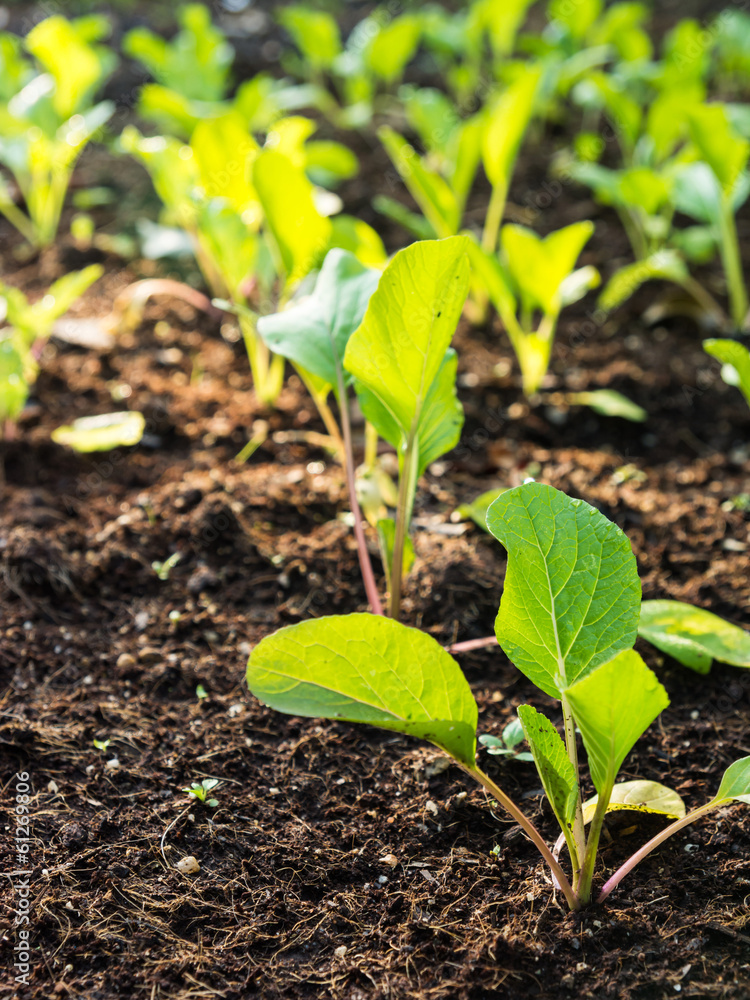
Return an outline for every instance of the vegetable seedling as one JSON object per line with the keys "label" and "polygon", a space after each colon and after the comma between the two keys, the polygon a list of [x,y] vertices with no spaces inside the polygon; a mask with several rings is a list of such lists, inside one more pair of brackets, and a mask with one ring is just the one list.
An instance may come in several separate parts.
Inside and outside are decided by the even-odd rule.
{"label": "vegetable seedling", "polygon": [[548,369],[559,314],[564,307],[577,301],[600,282],[599,273],[592,265],[575,269],[576,260],[593,232],[593,224],[587,221],[572,224],[541,239],[531,229],[518,225],[506,225],[501,232],[502,255],[498,257],[472,241],[469,245],[470,258],[477,280],[487,292],[502,321],[520,364],[525,395],[532,396],[538,392]]}
{"label": "vegetable seedling", "polygon": [[186,787],[180,790],[187,793],[189,797],[210,808],[216,808],[219,804],[218,800],[214,798],[208,798],[209,793],[219,784],[219,779],[214,779],[206,778],[199,782],[192,782],[190,787]]}
{"label": "vegetable seedling", "polygon": [[385,545],[385,560],[391,564],[389,614],[396,619],[399,615],[406,546],[418,480],[426,467],[458,443],[464,413],[456,395],[457,356],[449,346],[460,317],[469,288],[468,238],[460,236],[436,241],[420,241],[398,252],[383,272],[360,326],[348,339],[343,361],[345,370],[355,379],[355,387],[362,412],[378,433],[396,449],[399,462],[398,498],[394,527],[384,525],[380,536]]}
{"label": "vegetable seedling", "polygon": [[161,581],[165,582],[169,580],[171,571],[180,561],[182,557],[178,551],[169,556],[165,561],[153,561],[151,565],[153,570]]}
{"label": "vegetable seedling", "polygon": [[[37,73],[21,58],[17,47],[12,41],[2,56],[13,52],[11,71],[0,86],[0,120],[3,126],[0,141],[0,161],[12,175],[24,199],[26,211],[18,207],[12,191],[0,175],[0,210],[35,250],[50,245],[54,240],[75,164],[86,145],[106,123],[116,108],[112,101],[91,104],[92,97],[115,67],[116,58],[111,49],[95,44],[109,32],[109,22],[101,15],[70,20],[56,14],[38,23],[27,35],[23,44],[43,70]],[[6,40],[15,37],[3,34],[0,40]],[[5,75],[5,58],[0,58]]]}
{"label": "vegetable seedling", "polygon": [[38,371],[38,360],[45,343],[52,334],[55,323],[102,273],[101,265],[92,265],[79,272],[72,272],[51,285],[44,296],[32,304],[20,289],[0,283],[0,323],[4,322],[8,325],[0,330],[0,428],[5,421],[15,421],[23,409]]}
{"label": "vegetable seedling", "polygon": [[[505,492],[489,507],[488,526],[508,550],[509,565],[496,628],[499,642],[512,661],[543,692],[561,702],[565,740],[550,719],[529,705],[519,708],[519,719],[570,856],[573,876],[570,880],[537,829],[519,808],[476,763],[477,704],[456,661],[429,635],[384,617],[365,614],[326,617],[289,626],[266,638],[252,651],[247,668],[248,688],[266,705],[289,714],[365,723],[427,740],[443,750],[506,809],[537,847],[573,911],[591,903],[594,868],[603,819],[610,804],[628,799],[614,781],[628,751],[669,702],[663,687],[632,648],[639,620],[640,585],[630,544],[622,532],[592,507],[542,484],[532,483]],[[734,762],[724,773],[718,792],[709,802],[674,821],[648,842],[609,878],[597,897],[601,903],[625,875],[663,841],[706,813],[736,801],[750,803],[750,756]],[[597,796],[587,836],[580,788],[577,735],[580,730]]]}
{"label": "vegetable seedling", "polygon": [[111,743],[111,739],[99,740],[95,738],[93,740],[93,745],[98,751],[106,752]]}
{"label": "vegetable seedling", "polygon": [[478,737],[478,743],[484,747],[491,756],[510,756],[519,761],[533,762],[534,758],[531,753],[516,749],[525,739],[523,727],[519,719],[514,719],[504,727],[501,737],[496,737],[485,734]]}

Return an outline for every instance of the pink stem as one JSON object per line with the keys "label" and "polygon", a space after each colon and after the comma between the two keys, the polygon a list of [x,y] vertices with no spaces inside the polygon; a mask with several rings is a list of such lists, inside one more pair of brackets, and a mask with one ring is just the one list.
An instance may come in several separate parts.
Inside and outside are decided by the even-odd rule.
{"label": "pink stem", "polygon": [[170,295],[181,299],[215,319],[220,319],[223,313],[215,307],[207,296],[188,285],[173,279],[159,278],[135,281],[118,294],[113,304],[113,312],[121,312],[129,305],[134,302],[139,305],[143,305],[150,296],[163,294]]}
{"label": "pink stem", "polygon": [[483,638],[465,641],[451,645],[447,650],[450,654],[465,652],[488,647],[499,644],[495,635]]}

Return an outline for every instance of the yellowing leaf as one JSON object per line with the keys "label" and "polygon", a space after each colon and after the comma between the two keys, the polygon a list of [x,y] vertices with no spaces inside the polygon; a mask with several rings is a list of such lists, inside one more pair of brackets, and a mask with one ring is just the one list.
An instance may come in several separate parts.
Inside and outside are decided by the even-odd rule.
{"label": "yellowing leaf", "polygon": [[[682,818],[686,812],[685,804],[679,795],[673,790],[662,784],[652,781],[638,779],[619,783],[614,785],[606,812],[625,810],[660,814],[677,819]],[[597,794],[583,804],[583,817],[585,823],[589,823],[593,818],[599,798]]]}

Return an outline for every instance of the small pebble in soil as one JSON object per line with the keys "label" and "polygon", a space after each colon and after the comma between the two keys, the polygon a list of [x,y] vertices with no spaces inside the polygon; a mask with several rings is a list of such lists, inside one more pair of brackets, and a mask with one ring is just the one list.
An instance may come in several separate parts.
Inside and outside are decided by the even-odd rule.
{"label": "small pebble in soil", "polygon": [[116,665],[118,669],[122,669],[129,668],[135,665],[136,661],[132,655],[128,653],[122,653],[118,658]]}
{"label": "small pebble in soil", "polygon": [[107,761],[105,766],[108,771],[115,772],[120,769],[121,765],[118,758],[114,757]]}
{"label": "small pebble in soil", "polygon": [[395,855],[391,854],[387,854],[380,858],[380,862],[387,865],[392,868],[395,868],[399,863],[398,859]]}
{"label": "small pebble in soil", "polygon": [[53,779],[48,782],[47,789],[49,793],[55,794],[58,792],[59,788],[57,784]]}
{"label": "small pebble in soil", "polygon": [[334,954],[336,958],[341,959],[346,955],[348,949],[345,945],[341,945],[334,950]]}
{"label": "small pebble in soil", "polygon": [[189,875],[198,873],[200,870],[200,864],[194,856],[187,856],[178,861],[175,866],[177,870],[183,874]]}

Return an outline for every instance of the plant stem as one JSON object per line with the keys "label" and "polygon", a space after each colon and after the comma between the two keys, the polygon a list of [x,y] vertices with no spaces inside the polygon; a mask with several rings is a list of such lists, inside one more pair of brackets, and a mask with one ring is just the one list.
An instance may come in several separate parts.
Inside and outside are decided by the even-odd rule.
{"label": "plant stem", "polygon": [[[582,861],[586,850],[586,842],[580,791],[580,785],[578,791],[573,829],[573,839],[575,846],[574,856],[570,856],[573,867],[573,886],[577,893]],[[561,699],[566,747],[569,759],[573,765],[577,784],[579,780],[579,768],[575,724],[571,709],[564,694]]]}
{"label": "plant stem", "polygon": [[447,650],[451,654],[467,652],[488,647],[499,644],[495,635],[487,637],[465,641],[451,645]]}
{"label": "plant stem", "polygon": [[720,251],[728,286],[731,317],[736,330],[744,330],[748,312],[748,301],[743,272],[736,227],[730,197],[722,197],[719,215]]}
{"label": "plant stem", "polygon": [[307,372],[303,369],[295,365],[297,373],[305,385],[316,407],[329,435],[335,443],[341,467],[346,468],[346,452],[338,423],[327,403],[326,396],[316,388]]}
{"label": "plant stem", "polygon": [[705,805],[694,810],[681,819],[676,821],[668,826],[644,845],[623,865],[615,872],[605,884],[596,900],[597,904],[603,903],[611,892],[627,874],[635,868],[646,856],[663,843],[670,837],[712,810],[727,804],[727,800],[711,801]]}
{"label": "plant stem", "polygon": [[361,512],[356,493],[355,469],[348,403],[341,365],[337,363],[337,400],[339,407],[345,454],[345,469],[351,508],[354,519],[354,528],[361,574],[370,607],[374,614],[383,615],[383,609],[378,592],[365,537]]}
{"label": "plant stem", "polygon": [[550,869],[566,899],[571,910],[580,910],[580,903],[559,863],[555,858],[539,832],[533,824],[508,796],[477,766],[473,768],[465,765],[461,765],[468,774],[482,785],[503,807],[522,828],[537,848]]}
{"label": "plant stem", "polygon": [[415,453],[415,436],[412,432],[406,445],[399,476],[398,499],[396,514],[396,521],[391,566],[391,585],[389,599],[389,616],[395,620],[399,619],[403,569],[403,556],[406,535],[411,516],[412,499],[414,491]]}
{"label": "plant stem", "polygon": [[708,292],[706,288],[691,275],[688,275],[680,284],[711,319],[719,329],[726,329],[729,324],[729,320],[726,314],[714,297]]}
{"label": "plant stem", "polygon": [[599,794],[594,816],[591,823],[583,863],[581,877],[578,887],[578,894],[583,906],[590,902],[594,870],[602,827],[612,793],[611,785]]}
{"label": "plant stem", "polygon": [[481,246],[484,251],[491,254],[495,253],[498,241],[498,236],[504,212],[507,193],[507,184],[498,184],[493,186],[482,235]]}

